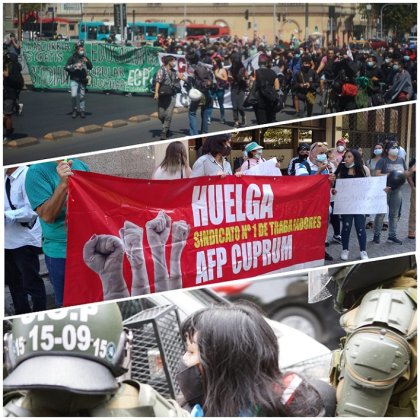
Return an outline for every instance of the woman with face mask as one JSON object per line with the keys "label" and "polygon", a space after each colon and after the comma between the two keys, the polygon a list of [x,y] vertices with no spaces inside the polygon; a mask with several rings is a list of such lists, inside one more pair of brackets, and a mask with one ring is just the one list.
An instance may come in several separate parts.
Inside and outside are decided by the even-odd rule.
{"label": "woman with face mask", "polygon": [[334,158],[336,166],[338,166],[341,162],[343,158],[344,154],[346,150],[347,140],[343,138],[340,139],[336,141],[336,149],[334,152]]}
{"label": "woman with face mask", "polygon": [[[381,158],[383,157],[384,153],[384,146],[381,142],[374,145],[370,159],[368,159],[366,163],[370,171],[371,176],[375,176],[375,171],[376,165]],[[366,225],[366,229],[370,229],[373,228],[375,215],[368,215],[368,222]],[[382,230],[386,231],[388,228],[388,215],[386,215],[383,224]]]}
{"label": "woman with face mask", "polygon": [[[360,249],[360,257],[362,260],[369,259],[366,250],[366,245],[365,214],[341,214],[342,226],[341,236],[342,240],[342,251],[340,257],[343,261],[347,261],[349,257],[349,242],[351,229],[354,222]],[[352,149],[345,152],[343,160],[340,164],[335,172],[337,179],[342,179],[366,177],[367,176],[360,153],[356,149]],[[333,194],[336,194],[336,190],[333,190]]]}
{"label": "woman with face mask", "polygon": [[181,328],[181,333],[186,345],[186,351],[181,361],[177,380],[186,401],[192,409],[191,416],[219,417],[292,416],[321,416],[326,415],[324,402],[315,388],[295,373],[280,373],[278,362],[279,353],[278,342],[273,330],[256,308],[242,304],[211,307],[198,311],[185,320]]}
{"label": "woman with face mask", "polygon": [[229,155],[231,150],[230,141],[230,134],[220,134],[222,135],[209,136],[206,140],[206,147],[205,149],[207,153],[200,157],[193,165],[191,177],[222,175],[223,178],[227,175],[232,175],[232,171],[230,163],[225,159]]}
{"label": "woman with face mask", "polygon": [[[375,170],[375,176],[387,175],[387,186],[385,190],[387,194],[387,200],[389,212],[389,230],[387,243],[388,242],[402,246],[402,241],[397,238],[396,233],[397,226],[402,199],[401,187],[405,182],[405,178],[412,176],[415,169],[407,170],[406,164],[404,159],[398,157],[399,149],[398,143],[394,141],[390,141],[385,145],[384,156],[377,163]],[[379,244],[382,227],[385,214],[377,214],[375,218],[374,227],[374,235],[373,242]]]}
{"label": "woman with face mask", "polygon": [[245,147],[245,151],[247,154],[247,160],[243,162],[242,166],[241,167],[241,172],[248,170],[262,162],[266,161],[265,160],[262,156],[263,147],[259,145],[255,142],[251,142]]}

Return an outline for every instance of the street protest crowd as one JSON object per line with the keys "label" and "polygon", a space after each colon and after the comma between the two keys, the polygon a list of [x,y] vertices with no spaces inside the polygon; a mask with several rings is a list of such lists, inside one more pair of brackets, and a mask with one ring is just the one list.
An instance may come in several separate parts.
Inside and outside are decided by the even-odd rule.
{"label": "street protest crowd", "polygon": [[[338,139],[335,149],[329,149],[325,143],[299,144],[296,157],[291,160],[285,175],[294,176],[328,175],[331,183],[330,208],[330,219],[334,232],[331,240],[342,245],[341,260],[347,261],[349,257],[349,240],[354,220],[361,259],[368,259],[366,229],[374,229],[373,244],[379,244],[382,231],[388,230],[388,242],[398,245],[403,244],[396,234],[402,204],[401,187],[407,179],[412,189],[408,236],[411,240],[415,238],[415,159],[411,160],[408,169],[405,162],[405,152],[393,138],[372,146],[372,156],[364,162],[358,148],[349,148],[345,139]],[[29,312],[28,294],[32,299],[35,311],[38,304],[45,305],[45,290],[39,274],[38,256],[42,244],[50,279],[55,291],[55,305],[60,308],[63,303],[67,237],[66,208],[68,181],[74,170],[89,171],[87,165],[76,159],[66,161],[38,163],[27,167],[9,168],[5,176],[6,254],[6,282],[10,287],[16,313]],[[231,152],[230,134],[209,136],[203,144],[200,156],[190,168],[185,147],[182,142],[175,141],[168,144],[165,157],[150,177],[157,180],[172,180],[195,177],[235,175],[239,177],[250,175],[267,175],[282,176],[276,159],[265,160],[263,147],[252,141],[244,147],[243,156],[235,159],[232,167],[227,158]],[[365,214],[334,214],[334,197],[347,193],[334,185],[342,178],[353,179],[387,174],[386,190],[389,213],[385,221],[386,214],[370,214],[368,223]],[[126,238],[129,233],[141,234],[137,225],[129,224],[124,228],[135,227],[121,237],[125,244],[134,240]],[[19,255],[24,248],[31,258]],[[86,265],[92,266],[91,257],[87,257]],[[325,260],[332,260],[331,256],[325,251]],[[102,246],[117,246],[112,241]],[[103,269],[95,268],[98,273]],[[326,247],[329,241],[325,237]]]}
{"label": "street protest crowd", "polygon": [[[417,61],[416,45],[397,43],[376,49],[362,49],[355,43],[343,48],[333,47],[322,48],[313,42],[303,42],[287,48],[280,40],[272,47],[257,38],[248,44],[235,37],[230,41],[197,41],[183,42],[170,38],[159,37],[156,43],[167,53],[154,90],[155,99],[159,99],[160,118],[163,124],[162,139],[167,137],[176,94],[181,91],[180,80],[184,80],[191,100],[189,111],[190,135],[208,132],[208,124],[212,122],[213,105],[217,102],[220,113],[220,120],[223,124],[227,120],[224,103],[226,93],[230,91],[234,127],[246,125],[244,107],[253,107],[258,124],[274,122],[277,113],[283,110],[288,96],[292,97],[292,105],[296,116],[302,115],[304,109],[307,116],[312,116],[314,103],[319,102],[322,113],[327,113],[351,110],[390,103],[399,103],[416,98]],[[176,73],[176,55],[184,55],[189,65],[187,74]],[[198,106],[201,107],[201,131],[197,129],[196,115]]]}
{"label": "street protest crowd", "polygon": [[[154,46],[159,47],[162,66],[150,82],[150,90],[158,104],[158,114],[162,124],[161,138],[165,139],[171,136],[170,127],[174,106],[188,107],[189,135],[206,134],[213,119],[219,117],[220,122],[239,127],[247,125],[244,109],[254,109],[257,124],[276,122],[276,114],[286,111],[287,106],[291,107],[295,117],[313,115],[314,107],[319,107],[321,114],[358,109],[385,104],[398,103],[416,99],[417,87],[417,44],[395,40],[379,48],[367,47],[356,42],[340,47],[332,46],[322,47],[314,41],[295,42],[287,44],[277,39],[273,46],[257,37],[251,41],[241,39],[236,36],[221,39],[183,40],[172,37],[159,36]],[[4,45],[4,142],[8,141],[13,133],[12,115],[22,111],[23,104],[19,102],[19,94],[23,86],[19,57],[21,53],[21,44],[12,36]],[[86,87],[93,82],[91,71],[95,64],[88,55],[83,41],[79,41],[64,67],[71,93],[71,114],[73,119],[79,114],[83,119],[86,114]],[[185,71],[177,66],[181,57],[187,64]],[[227,108],[232,108],[232,116],[227,112]]]}

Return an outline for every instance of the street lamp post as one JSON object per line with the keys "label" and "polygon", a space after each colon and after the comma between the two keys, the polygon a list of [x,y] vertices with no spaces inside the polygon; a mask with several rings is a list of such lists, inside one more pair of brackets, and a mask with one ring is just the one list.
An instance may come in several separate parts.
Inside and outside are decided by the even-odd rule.
{"label": "street lamp post", "polygon": [[412,3],[399,3],[395,4],[385,4],[381,7],[380,12],[380,28],[381,38],[383,41],[383,11],[386,7],[391,6],[412,5],[410,4]]}

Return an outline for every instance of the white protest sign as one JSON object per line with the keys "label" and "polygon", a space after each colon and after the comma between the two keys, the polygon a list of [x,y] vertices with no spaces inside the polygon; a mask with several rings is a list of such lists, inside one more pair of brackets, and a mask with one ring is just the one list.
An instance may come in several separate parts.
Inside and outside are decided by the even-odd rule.
{"label": "white protest sign", "polygon": [[378,176],[374,177],[370,177],[347,179],[337,179],[335,188],[337,191],[334,201],[334,214],[382,214],[387,213],[387,196],[384,190],[386,186],[386,176]]}
{"label": "white protest sign", "polygon": [[280,170],[276,165],[277,164],[277,160],[276,158],[272,158],[272,159],[262,162],[242,172],[244,175],[271,176],[281,176],[282,174]]}

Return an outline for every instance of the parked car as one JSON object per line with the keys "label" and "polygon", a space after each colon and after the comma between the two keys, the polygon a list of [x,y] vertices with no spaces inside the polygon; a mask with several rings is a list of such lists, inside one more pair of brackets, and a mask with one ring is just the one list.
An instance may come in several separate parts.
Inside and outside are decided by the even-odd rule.
{"label": "parked car", "polygon": [[338,347],[340,337],[345,335],[339,323],[339,315],[333,308],[333,303],[331,299],[312,304],[308,304],[308,279],[306,274],[291,274],[284,276],[253,280],[229,282],[212,287],[214,290],[220,293],[232,302],[240,300],[249,300],[258,305],[270,319],[280,322],[294,328],[324,344],[332,350]]}

